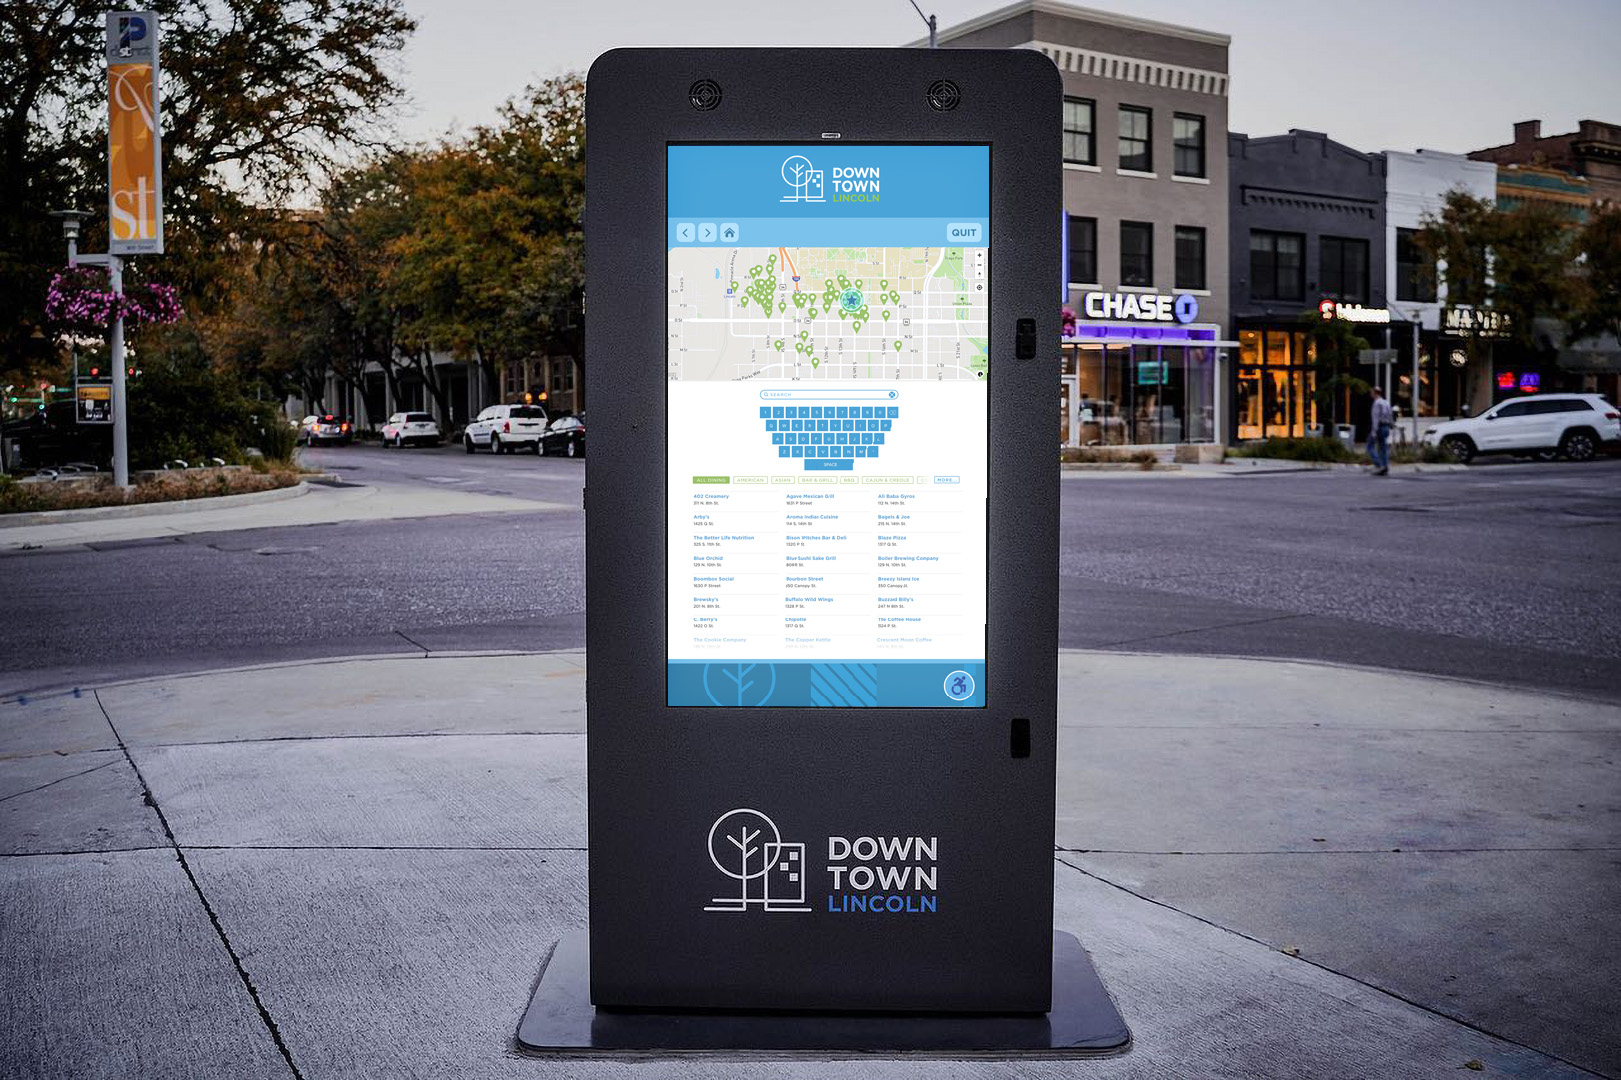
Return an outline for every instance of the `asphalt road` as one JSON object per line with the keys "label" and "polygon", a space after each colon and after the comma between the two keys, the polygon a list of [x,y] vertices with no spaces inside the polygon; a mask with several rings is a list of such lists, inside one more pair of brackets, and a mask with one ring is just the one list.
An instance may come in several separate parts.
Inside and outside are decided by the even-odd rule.
{"label": "asphalt road", "polygon": [[[1621,460],[1583,464],[1491,463],[1456,472],[1374,478],[1345,471],[1202,479],[1173,475],[1067,473],[1063,483],[1061,646],[1152,652],[1255,655],[1333,661],[1552,689],[1621,702]],[[585,464],[554,457],[465,455],[459,447],[396,451],[359,446],[310,451],[306,458],[356,483],[452,488],[531,499],[572,509],[252,530],[0,555],[0,695],[156,674],[303,657],[462,649],[543,649],[583,645],[583,515],[578,509]]]}

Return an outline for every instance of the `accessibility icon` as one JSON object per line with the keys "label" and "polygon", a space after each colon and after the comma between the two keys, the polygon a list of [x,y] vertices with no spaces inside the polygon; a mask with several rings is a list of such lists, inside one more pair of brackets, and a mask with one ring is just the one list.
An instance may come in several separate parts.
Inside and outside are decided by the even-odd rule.
{"label": "accessibility icon", "polygon": [[944,691],[951,700],[959,702],[968,700],[973,695],[975,688],[975,682],[971,674],[962,670],[957,670],[952,672],[945,678]]}

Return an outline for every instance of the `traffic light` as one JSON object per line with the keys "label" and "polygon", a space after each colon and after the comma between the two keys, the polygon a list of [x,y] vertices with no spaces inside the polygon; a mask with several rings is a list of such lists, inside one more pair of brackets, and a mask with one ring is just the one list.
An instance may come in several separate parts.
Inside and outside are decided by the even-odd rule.
{"label": "traffic light", "polygon": [[89,373],[91,377],[99,377],[99,367],[91,367]]}

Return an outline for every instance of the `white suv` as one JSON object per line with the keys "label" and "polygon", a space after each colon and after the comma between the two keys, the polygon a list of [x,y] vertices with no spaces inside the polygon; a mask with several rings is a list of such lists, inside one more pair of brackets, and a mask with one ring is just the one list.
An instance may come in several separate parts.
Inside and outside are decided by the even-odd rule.
{"label": "white suv", "polygon": [[538,455],[541,451],[541,440],[547,426],[547,415],[543,407],[532,405],[497,405],[486,408],[464,430],[464,448],[469,455],[482,446],[496,453],[515,452],[520,448],[525,448]]}
{"label": "white suv", "polygon": [[1599,394],[1550,394],[1522,397],[1500,403],[1479,416],[1445,422],[1427,429],[1421,441],[1427,446],[1438,446],[1451,460],[1466,463],[1478,454],[1510,453],[1550,459],[1557,454],[1575,462],[1592,459],[1604,444],[1621,441],[1621,412]]}

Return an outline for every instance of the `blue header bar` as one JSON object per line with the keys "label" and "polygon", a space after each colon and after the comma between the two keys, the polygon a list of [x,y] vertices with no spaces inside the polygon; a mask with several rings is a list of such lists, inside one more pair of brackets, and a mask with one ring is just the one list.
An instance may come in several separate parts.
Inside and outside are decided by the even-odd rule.
{"label": "blue header bar", "polygon": [[715,221],[695,217],[667,219],[668,247],[775,247],[780,245],[804,247],[982,247],[988,243],[987,222],[925,217],[903,218],[854,216],[835,218],[740,218]]}
{"label": "blue header bar", "polygon": [[933,218],[946,222],[987,224],[989,209],[989,146],[979,145],[864,145],[831,143],[803,145],[669,145],[668,150],[668,217],[675,221],[741,224],[747,218],[831,222],[841,219]]}

